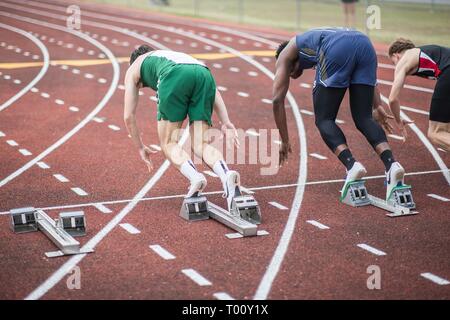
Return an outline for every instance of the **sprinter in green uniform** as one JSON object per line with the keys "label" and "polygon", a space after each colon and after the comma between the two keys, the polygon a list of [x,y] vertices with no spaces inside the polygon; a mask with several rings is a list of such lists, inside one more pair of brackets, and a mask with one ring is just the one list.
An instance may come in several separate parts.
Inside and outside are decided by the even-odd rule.
{"label": "sprinter in green uniform", "polygon": [[229,208],[232,198],[240,194],[240,177],[238,172],[229,169],[220,151],[210,145],[204,132],[212,126],[211,118],[213,110],[217,112],[224,134],[228,131],[233,132],[235,144],[238,145],[236,129],[229,119],[226,107],[209,69],[203,63],[184,53],[165,50],[155,50],[145,44],[132,52],[130,59],[130,64],[125,77],[125,85],[124,118],[127,129],[134,143],[138,148],[141,157],[151,171],[153,167],[150,156],[153,151],[143,144],[136,122],[136,113],[140,88],[149,87],[157,92],[158,100],[158,110],[157,114],[158,132],[161,147],[166,157],[190,182],[190,187],[186,197],[190,197],[201,193],[207,184],[205,176],[197,170],[192,161],[190,155],[186,153],[178,143],[179,135],[175,132],[180,129],[185,119],[189,118],[192,151],[206,163],[221,178]]}

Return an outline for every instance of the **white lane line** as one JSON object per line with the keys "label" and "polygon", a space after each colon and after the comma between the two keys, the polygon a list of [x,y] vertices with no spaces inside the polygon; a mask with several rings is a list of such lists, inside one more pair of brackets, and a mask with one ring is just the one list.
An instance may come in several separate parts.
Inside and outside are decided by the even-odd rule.
{"label": "white lane line", "polygon": [[138,234],[142,232],[132,225],[128,223],[123,223],[118,225],[121,227],[131,234]]}
{"label": "white lane line", "polygon": [[307,115],[313,116],[314,114],[314,112],[304,109],[301,109],[300,112]]}
{"label": "white lane line", "polygon": [[209,280],[205,278],[196,271],[193,269],[183,269],[182,272],[184,274],[188,277],[198,285],[201,286],[211,286],[212,284]]}
{"label": "white lane line", "polygon": [[246,132],[247,135],[256,136],[260,136],[260,134],[254,130],[250,129],[249,128]]}
{"label": "white lane line", "polygon": [[[432,89],[416,86],[410,85],[404,85],[404,89],[405,88],[417,91],[429,93],[434,93],[434,90]],[[378,83],[385,85],[392,85],[393,83],[394,82],[378,79],[377,82]]]}
{"label": "white lane line", "polygon": [[242,191],[248,194],[254,194],[255,192],[241,185],[240,187],[241,191]]}
{"label": "white lane line", "polygon": [[63,70],[67,70],[70,68],[66,65],[62,65],[59,67]]}
{"label": "white lane line", "polygon": [[49,166],[44,162],[40,161],[40,162],[35,163],[42,169],[48,169],[51,167]]}
{"label": "white lane line", "polygon": [[29,150],[25,149],[19,149],[19,151],[22,155],[27,156],[33,155],[32,154]]}
{"label": "white lane line", "polygon": [[404,141],[404,137],[394,134],[388,134],[388,138],[389,136],[390,138],[402,141]]}
{"label": "white lane line", "polygon": [[150,245],[149,247],[156,253],[161,257],[166,260],[172,260],[176,258],[175,256],[165,249],[159,245]]}
{"label": "white lane line", "polygon": [[373,247],[366,244],[358,244],[357,246],[364,250],[365,250],[375,255],[382,256],[386,255],[386,253]]}
{"label": "white lane line", "polygon": [[236,94],[242,97],[249,97],[249,94],[245,92],[239,92]]}
{"label": "white lane line", "polygon": [[263,98],[261,101],[266,104],[272,104],[272,100],[270,99]]}
{"label": "white lane line", "polygon": [[434,194],[427,194],[427,196],[441,201],[446,202],[450,201],[450,199],[449,199],[445,197]]}
{"label": "white lane line", "polygon": [[56,99],[55,102],[56,104],[60,105],[64,105],[64,101],[60,99]]}
{"label": "white lane line", "polygon": [[81,196],[87,196],[88,194],[87,192],[82,189],[78,187],[74,187],[76,188],[72,188],[70,189],[78,195]]}
{"label": "white lane line", "polygon": [[93,206],[103,213],[112,213],[112,210],[111,210],[107,207],[104,205],[100,203],[97,203],[93,204]]}
{"label": "white lane line", "polygon": [[310,153],[309,155],[312,157],[316,158],[320,160],[324,160],[328,159],[327,157],[316,153]]}
{"label": "white lane line", "polygon": [[439,285],[446,285],[450,284],[450,281],[447,280],[431,273],[427,272],[428,273],[421,273],[421,276]]}
{"label": "white lane line", "polygon": [[13,146],[18,146],[18,143],[14,140],[8,140],[5,142],[9,145],[15,147]]}
{"label": "white lane line", "polygon": [[65,183],[69,182],[70,180],[66,178],[66,177],[61,174],[53,174],[54,177],[59,181]]}
{"label": "white lane line", "polygon": [[310,84],[306,83],[300,83],[300,87],[307,88],[312,88],[312,86]]}
{"label": "white lane line", "polygon": [[404,106],[400,106],[401,110],[404,110],[416,113],[425,115],[429,116],[429,112],[427,111],[422,110],[415,108]]}
{"label": "white lane line", "polygon": [[190,47],[195,48],[199,47],[197,46],[199,45],[195,42],[192,42],[190,45]]}
{"label": "white lane line", "polygon": [[99,83],[103,84],[107,83],[107,80],[103,78],[99,78],[98,81]]}
{"label": "white lane line", "polygon": [[47,99],[48,98],[51,96],[47,93],[46,92],[42,92],[41,95],[42,97]]}
{"label": "white lane line", "polygon": [[74,68],[73,70],[72,68],[72,73],[75,74],[79,74],[82,72],[78,69]]}
{"label": "white lane line", "polygon": [[125,90],[125,86],[121,84],[117,86],[119,87],[118,88],[121,90]]}
{"label": "white lane line", "polygon": [[258,73],[253,71],[249,71],[248,74],[249,76],[253,77],[257,77],[259,74]]}
{"label": "white lane line", "polygon": [[282,205],[277,202],[272,201],[270,202],[269,203],[269,204],[281,210],[288,210],[288,208],[286,206]]}
{"label": "white lane line", "polygon": [[79,108],[75,106],[71,106],[70,105],[69,110],[73,112],[78,112],[79,110]]}
{"label": "white lane line", "polygon": [[0,133],[0,137],[2,137],[6,136],[1,130]]}
{"label": "white lane line", "polygon": [[240,71],[240,69],[236,67],[231,67],[228,69],[232,72],[235,72],[236,73]]}
{"label": "white lane line", "polygon": [[393,65],[381,63],[378,63],[378,67],[388,69],[394,69],[395,71],[395,66]]}
{"label": "white lane line", "polygon": [[93,79],[94,77],[94,75],[90,73],[86,73],[85,72],[84,77],[88,79]]}
{"label": "white lane line", "polygon": [[216,63],[214,63],[213,66],[214,68],[221,69],[223,67],[222,64]]}
{"label": "white lane line", "polygon": [[203,171],[204,173],[212,177],[218,178],[218,175],[213,172],[209,170],[205,170],[207,171]]}
{"label": "white lane line", "polygon": [[121,128],[115,125],[108,125],[109,128],[114,131],[119,131],[120,129]]}
{"label": "white lane line", "polygon": [[329,227],[317,221],[313,220],[307,220],[306,222],[323,230],[328,229],[329,229]]}
{"label": "white lane line", "polygon": [[222,86],[218,86],[217,89],[220,91],[227,91],[228,89],[226,87]]}
{"label": "white lane line", "polygon": [[10,80],[11,78],[11,76],[9,75],[5,75],[3,76],[5,80]]}
{"label": "white lane line", "polygon": [[221,300],[236,300],[228,294],[224,292],[216,292],[218,293],[214,293],[213,295],[216,299]]}
{"label": "white lane line", "polygon": [[36,93],[40,91],[35,87],[34,87],[29,90],[34,93]]}
{"label": "white lane line", "polygon": [[21,84],[21,80],[17,79],[16,79],[12,82],[15,84]]}

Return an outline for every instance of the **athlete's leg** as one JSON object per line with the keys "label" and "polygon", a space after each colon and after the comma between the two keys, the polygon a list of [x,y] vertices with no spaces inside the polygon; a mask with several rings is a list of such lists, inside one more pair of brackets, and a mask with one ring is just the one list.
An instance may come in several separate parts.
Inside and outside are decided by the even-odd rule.
{"label": "athlete's leg", "polygon": [[387,200],[395,187],[404,183],[403,181],[405,172],[404,168],[395,159],[391,149],[387,141],[386,134],[379,124],[372,118],[372,110],[374,87],[372,86],[360,84],[352,84],[350,87],[350,105],[353,119],[358,130],[363,134],[379,156],[385,167],[387,187],[386,196]]}
{"label": "athlete's leg", "polygon": [[210,127],[207,121],[193,121],[190,127],[191,143],[192,149],[196,156],[202,158],[205,163],[218,175],[221,180],[228,203],[228,209],[230,209],[232,198],[241,194],[240,187],[240,175],[235,171],[229,169],[221,152],[216,148],[211,145],[207,135],[207,131]]}
{"label": "athlete's leg", "polygon": [[449,93],[450,87],[450,71],[447,67],[440,76],[436,84],[431,103],[430,112],[428,135],[431,141],[447,151],[450,151],[450,97]]}
{"label": "athlete's leg", "polygon": [[429,120],[428,136],[432,143],[433,143],[445,150],[445,151],[450,152],[450,122],[448,123],[438,122]]}
{"label": "athlete's leg", "polygon": [[191,183],[191,185],[187,197],[191,196],[196,192],[201,192],[206,186],[206,179],[195,167],[189,156],[178,143],[180,136],[180,131],[183,121],[177,122],[170,122],[170,121],[162,119],[158,121],[158,133],[161,147],[166,157]]}

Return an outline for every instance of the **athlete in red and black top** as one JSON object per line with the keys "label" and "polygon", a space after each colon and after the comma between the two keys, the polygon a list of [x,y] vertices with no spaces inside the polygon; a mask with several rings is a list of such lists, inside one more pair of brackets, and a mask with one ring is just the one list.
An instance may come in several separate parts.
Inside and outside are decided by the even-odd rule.
{"label": "athlete in red and black top", "polygon": [[390,107],[398,124],[406,134],[404,124],[409,122],[400,119],[400,104],[398,98],[400,91],[404,84],[407,75],[414,75],[430,79],[437,80],[431,102],[430,111],[428,135],[431,141],[447,151],[450,151],[450,48],[434,45],[428,45],[417,47],[409,40],[403,39],[398,39],[389,47],[389,55],[391,59],[396,66],[394,83],[393,83],[389,98]]}

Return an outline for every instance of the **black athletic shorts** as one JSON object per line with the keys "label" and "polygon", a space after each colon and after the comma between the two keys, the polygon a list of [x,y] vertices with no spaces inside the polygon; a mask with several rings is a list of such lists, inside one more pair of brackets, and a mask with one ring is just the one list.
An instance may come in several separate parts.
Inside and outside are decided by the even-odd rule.
{"label": "black athletic shorts", "polygon": [[446,67],[441,74],[438,79],[435,87],[431,102],[430,113],[430,120],[433,121],[445,123],[450,123],[450,67]]}

